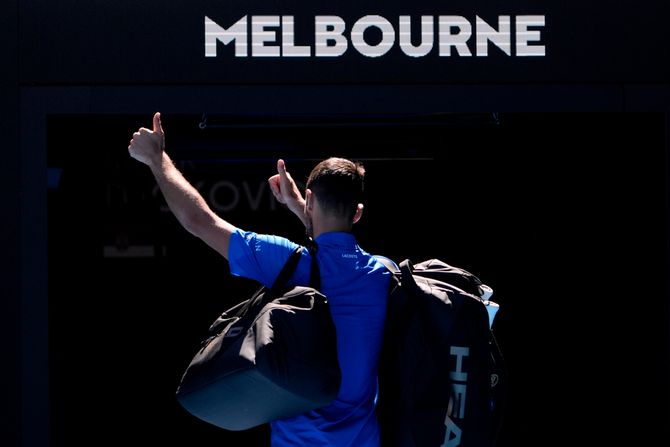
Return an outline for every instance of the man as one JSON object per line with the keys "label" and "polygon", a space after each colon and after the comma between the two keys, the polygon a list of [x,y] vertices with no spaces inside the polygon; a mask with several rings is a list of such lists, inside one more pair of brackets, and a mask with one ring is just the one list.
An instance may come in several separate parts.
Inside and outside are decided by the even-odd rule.
{"label": "man", "polygon": [[[359,247],[351,229],[361,217],[363,210],[362,199],[364,172],[362,165],[340,158],[330,158],[318,164],[309,175],[304,199],[281,159],[277,164],[278,173],[268,179],[273,195],[300,218],[318,248],[316,255],[321,275],[321,290],[328,298],[337,333],[338,355],[343,378],[337,398],[330,405],[292,418],[271,422],[271,441],[273,447],[292,446],[379,447],[379,428],[375,413],[375,399],[377,391],[377,366],[382,340],[390,275],[383,265]],[[171,210],[185,228],[229,260],[231,274],[252,278],[269,287],[297,244],[279,236],[263,235],[239,229],[213,212],[200,194],[180,173],[164,150],[165,138],[158,112],[153,117],[153,130],[142,128],[134,133],[128,149],[132,157],[149,166]],[[292,281],[303,286],[308,284],[312,253],[304,253]]]}

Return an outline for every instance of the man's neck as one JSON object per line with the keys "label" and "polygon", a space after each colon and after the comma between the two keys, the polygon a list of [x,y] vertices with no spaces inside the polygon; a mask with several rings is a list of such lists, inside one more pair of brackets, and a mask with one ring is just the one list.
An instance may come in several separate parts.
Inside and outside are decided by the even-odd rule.
{"label": "man's neck", "polygon": [[319,235],[330,232],[351,232],[351,225],[347,224],[340,219],[332,218],[324,218],[322,219],[316,219],[315,218],[316,222],[313,221],[313,238],[316,239]]}

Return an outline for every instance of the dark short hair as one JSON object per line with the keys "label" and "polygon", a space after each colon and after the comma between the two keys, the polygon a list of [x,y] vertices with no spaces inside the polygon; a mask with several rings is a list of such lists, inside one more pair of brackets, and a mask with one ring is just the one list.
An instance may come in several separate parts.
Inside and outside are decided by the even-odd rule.
{"label": "dark short hair", "polygon": [[332,157],[322,161],[311,171],[306,184],[306,188],[310,189],[316,196],[323,209],[328,212],[352,219],[357,209],[357,205],[363,202],[363,195],[365,170],[361,162],[337,157]]}

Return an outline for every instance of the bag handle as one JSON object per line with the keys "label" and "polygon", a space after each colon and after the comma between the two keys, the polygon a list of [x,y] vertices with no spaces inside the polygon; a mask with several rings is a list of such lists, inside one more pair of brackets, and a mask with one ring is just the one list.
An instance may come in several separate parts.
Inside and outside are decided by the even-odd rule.
{"label": "bag handle", "polygon": [[408,259],[403,260],[399,265],[397,265],[389,259],[383,256],[376,256],[376,259],[384,265],[392,274],[396,275],[400,275],[402,281],[405,286],[408,286],[415,290],[418,286],[413,276],[413,272],[414,268],[413,263]]}
{"label": "bag handle", "polygon": [[409,259],[405,259],[399,264],[402,280],[405,285],[411,287],[413,291],[419,289],[419,288],[413,275],[414,268],[413,264]]}

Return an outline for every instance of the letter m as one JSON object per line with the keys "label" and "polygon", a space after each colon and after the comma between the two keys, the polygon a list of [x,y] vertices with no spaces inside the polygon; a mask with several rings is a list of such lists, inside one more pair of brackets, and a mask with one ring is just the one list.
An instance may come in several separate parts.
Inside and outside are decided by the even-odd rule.
{"label": "letter m", "polygon": [[217,42],[219,41],[226,45],[235,40],[235,57],[247,57],[247,16],[245,15],[227,29],[222,27],[205,15],[205,57],[217,57]]}

